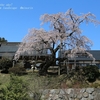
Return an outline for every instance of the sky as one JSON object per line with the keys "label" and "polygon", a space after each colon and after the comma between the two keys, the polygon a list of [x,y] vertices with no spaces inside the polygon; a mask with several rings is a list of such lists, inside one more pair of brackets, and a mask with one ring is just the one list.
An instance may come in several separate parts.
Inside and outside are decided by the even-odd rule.
{"label": "sky", "polygon": [[[50,26],[41,26],[40,16],[46,13],[51,14],[55,14],[61,12],[65,13],[68,9],[72,8],[75,14],[76,13],[77,15],[81,15],[82,13],[86,13],[90,12],[94,14],[96,17],[96,19],[100,21],[100,0],[0,0],[0,37],[4,37],[9,42],[21,42],[23,38],[28,32],[29,29],[34,28],[38,28],[36,29],[42,28],[46,28]],[[99,46],[100,36],[100,25],[96,26],[94,24],[84,25],[84,23],[81,27],[81,28],[83,32],[82,34],[86,36],[93,41],[93,46],[90,48],[93,50],[100,50],[100,44]]]}

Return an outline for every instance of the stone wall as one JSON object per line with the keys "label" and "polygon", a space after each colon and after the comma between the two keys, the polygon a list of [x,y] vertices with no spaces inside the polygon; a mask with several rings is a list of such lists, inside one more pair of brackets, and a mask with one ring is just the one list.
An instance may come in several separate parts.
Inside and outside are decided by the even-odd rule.
{"label": "stone wall", "polygon": [[47,89],[43,91],[42,96],[42,100],[100,100],[100,88],[89,88],[75,89],[71,88],[69,89]]}

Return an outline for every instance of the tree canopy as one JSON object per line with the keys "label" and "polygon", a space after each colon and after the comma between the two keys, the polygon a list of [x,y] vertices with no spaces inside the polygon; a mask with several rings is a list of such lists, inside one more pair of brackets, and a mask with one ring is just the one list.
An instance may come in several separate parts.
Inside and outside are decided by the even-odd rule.
{"label": "tree canopy", "polygon": [[[89,50],[92,45],[92,41],[86,37],[87,36],[82,35],[82,29],[81,31],[80,26],[83,22],[84,23],[88,24],[90,22],[96,24],[94,25],[100,24],[100,22],[96,20],[96,18],[92,13],[88,13],[80,15],[75,14],[71,8],[64,13],[50,14],[45,14],[40,17],[40,18],[42,22],[41,24],[44,25],[42,24],[48,23],[50,26],[50,30],[46,31],[47,30],[40,28],[42,29],[37,29],[33,28],[29,30],[28,34],[24,37],[21,43],[17,52],[16,51],[15,59],[17,59],[22,53],[27,52],[28,54],[32,54],[35,51],[39,51],[37,52],[42,53],[44,49],[45,50],[49,50],[51,54],[51,58],[55,58],[57,51],[62,50],[63,50],[65,58],[66,57],[75,57],[76,53],[79,52],[87,53],[89,56],[95,60],[91,54],[85,51],[88,50]],[[71,50],[70,51],[70,52],[67,51]]]}
{"label": "tree canopy", "polygon": [[79,50],[84,51],[82,50],[90,49],[91,44],[92,46],[92,41],[85,36],[81,36],[82,32],[80,28],[80,24],[84,22],[88,23],[91,22],[95,24],[99,24],[100,23],[96,20],[94,15],[90,13],[84,14],[80,16],[79,16],[75,14],[74,13],[72,9],[70,9],[65,13],[51,14],[45,14],[41,16],[42,24],[47,23],[47,22],[50,23],[51,29],[50,31],[46,31],[43,29],[36,29],[34,28],[29,30],[28,34],[25,36],[22,42],[19,47],[18,51],[16,52],[19,54],[26,51],[30,53],[34,50],[41,51],[44,49],[50,49],[51,53],[52,52],[59,48],[63,48],[69,50],[67,49],[71,49],[72,52],[74,49],[74,52],[78,50],[79,52]]}
{"label": "tree canopy", "polygon": [[0,47],[2,43],[7,42],[7,41],[4,37],[0,37]]}
{"label": "tree canopy", "polygon": [[4,37],[0,37],[0,42],[7,42],[7,41]]}

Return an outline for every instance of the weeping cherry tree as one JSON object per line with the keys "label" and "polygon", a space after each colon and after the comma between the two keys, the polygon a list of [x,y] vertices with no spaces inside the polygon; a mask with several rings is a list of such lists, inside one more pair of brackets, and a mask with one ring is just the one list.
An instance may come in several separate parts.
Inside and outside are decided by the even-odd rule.
{"label": "weeping cherry tree", "polygon": [[[33,51],[42,52],[44,50],[46,50],[50,52],[51,53],[51,57],[50,57],[49,61],[47,61],[39,66],[41,67],[40,74],[46,74],[49,67],[50,66],[55,63],[56,60],[58,60],[58,58],[56,58],[56,55],[58,51],[63,50],[64,56],[63,58],[71,57],[71,58],[75,57],[77,53],[87,53],[87,55],[95,60],[92,55],[88,52],[86,51],[89,50],[92,45],[92,41],[85,36],[82,35],[82,29],[81,31],[80,26],[83,22],[84,23],[88,24],[90,22],[96,24],[94,25],[100,24],[100,22],[96,20],[95,16],[94,15],[90,13],[79,15],[75,14],[72,9],[69,9],[68,11],[64,13],[50,14],[45,14],[40,17],[40,18],[42,21],[42,25],[46,23],[49,23],[45,25],[50,25],[50,30],[47,31],[43,29],[37,29],[33,28],[29,30],[28,34],[24,37],[20,45],[19,44],[19,48],[15,55],[15,59],[18,59],[22,53],[27,52],[29,54],[33,53]],[[70,52],[67,51],[71,50],[70,51]]]}

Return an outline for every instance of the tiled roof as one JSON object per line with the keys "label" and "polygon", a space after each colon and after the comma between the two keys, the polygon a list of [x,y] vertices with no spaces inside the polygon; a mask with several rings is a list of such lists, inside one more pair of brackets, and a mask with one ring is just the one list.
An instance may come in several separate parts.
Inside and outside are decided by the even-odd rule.
{"label": "tiled roof", "polygon": [[[2,44],[0,48],[0,55],[1,57],[3,53],[10,53],[14,55],[14,54],[18,49],[18,44],[19,46],[20,42],[8,42],[3,44]],[[33,56],[38,55],[42,55],[43,56],[47,54],[47,52],[46,54],[47,50],[43,50],[43,53],[41,54],[37,53],[39,52],[34,51],[31,53],[25,52],[21,55],[28,56],[26,55],[30,56],[35,55]]]}
{"label": "tiled roof", "polygon": [[[84,56],[79,53],[80,56],[76,55],[78,56],[75,58],[69,58],[69,60],[77,60],[84,61],[89,60],[93,60],[93,59],[86,55],[86,57],[84,54]],[[100,50],[89,50],[86,52],[88,52],[93,55],[93,57],[96,59],[94,60],[99,60],[100,62]],[[65,53],[60,53],[59,51],[58,56],[59,57],[63,57],[64,55],[63,54]]]}
{"label": "tiled roof", "polygon": [[0,48],[0,52],[16,52],[18,48],[18,46],[1,46]]}
{"label": "tiled roof", "polygon": [[16,52],[18,48],[18,43],[11,42],[13,43],[9,43],[3,44],[1,45],[0,50],[1,53],[6,52],[6,53],[11,52]]}
{"label": "tiled roof", "polygon": [[[2,44],[0,48],[0,55],[2,55],[2,53],[12,53],[14,56],[14,54],[17,50],[18,48],[18,44],[20,44],[20,42],[9,42]],[[96,60],[100,60],[100,50],[90,50],[87,52],[90,52]],[[76,57],[76,60],[83,60],[81,61],[88,60],[94,60],[88,57],[84,57],[80,56],[82,57]],[[46,51],[45,51],[43,55],[46,54]],[[32,53],[35,54],[36,54],[36,52]]]}
{"label": "tiled roof", "polygon": [[[91,53],[96,60],[100,60],[100,50],[90,50],[87,52]],[[90,58],[88,56],[86,57],[76,57],[76,60],[92,60],[94,59]]]}

